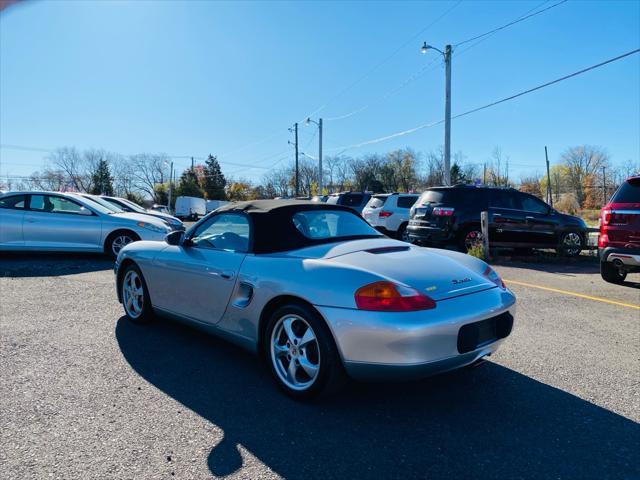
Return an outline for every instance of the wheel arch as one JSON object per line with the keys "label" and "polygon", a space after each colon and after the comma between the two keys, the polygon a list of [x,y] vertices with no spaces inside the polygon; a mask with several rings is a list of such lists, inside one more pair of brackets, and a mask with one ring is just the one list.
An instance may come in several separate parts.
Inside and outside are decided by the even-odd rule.
{"label": "wheel arch", "polygon": [[265,354],[263,346],[265,331],[267,326],[268,320],[275,311],[282,306],[289,304],[298,304],[306,306],[315,312],[325,325],[336,348],[340,357],[340,361],[343,362],[342,353],[333,331],[329,324],[323,316],[313,304],[302,298],[294,295],[286,294],[282,294],[271,299],[266,303],[261,312],[258,325],[257,346],[256,351],[261,358]]}

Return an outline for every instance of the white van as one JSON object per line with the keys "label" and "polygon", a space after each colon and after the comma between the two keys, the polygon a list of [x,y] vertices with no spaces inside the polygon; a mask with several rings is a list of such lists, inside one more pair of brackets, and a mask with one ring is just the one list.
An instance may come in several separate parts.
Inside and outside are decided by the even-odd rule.
{"label": "white van", "polygon": [[193,221],[207,214],[206,202],[204,198],[191,197],[185,196],[180,196],[176,198],[175,209],[175,216],[182,220],[189,220]]}
{"label": "white van", "polygon": [[207,213],[209,213],[226,204],[230,203],[229,201],[219,200],[207,200],[206,203],[206,209]]}

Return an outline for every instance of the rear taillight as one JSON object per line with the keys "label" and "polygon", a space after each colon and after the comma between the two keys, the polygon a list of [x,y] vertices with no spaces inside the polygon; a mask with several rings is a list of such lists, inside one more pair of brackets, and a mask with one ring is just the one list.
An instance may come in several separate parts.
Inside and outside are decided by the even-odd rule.
{"label": "rear taillight", "polygon": [[607,210],[602,210],[601,215],[602,226],[603,225],[609,225],[609,224],[611,221],[611,210]]}
{"label": "rear taillight", "polygon": [[390,217],[393,213],[394,212],[386,211],[383,211],[379,212],[379,217],[382,218]]}
{"label": "rear taillight", "polygon": [[487,266],[487,267],[483,273],[483,276],[495,284],[499,287],[506,290],[506,286],[504,282],[494,269],[493,269],[489,266]]}
{"label": "rear taillight", "polygon": [[434,207],[432,211],[432,215],[435,216],[442,216],[446,217],[453,216],[455,209],[450,207]]}
{"label": "rear taillight", "polygon": [[363,286],[356,291],[354,296],[357,308],[361,310],[399,312],[413,311],[431,309],[435,308],[436,304],[434,300],[412,288],[399,285],[386,281],[379,281]]}
{"label": "rear taillight", "polygon": [[600,234],[598,238],[598,248],[606,248],[609,244],[609,239],[607,234],[606,233],[604,234]]}

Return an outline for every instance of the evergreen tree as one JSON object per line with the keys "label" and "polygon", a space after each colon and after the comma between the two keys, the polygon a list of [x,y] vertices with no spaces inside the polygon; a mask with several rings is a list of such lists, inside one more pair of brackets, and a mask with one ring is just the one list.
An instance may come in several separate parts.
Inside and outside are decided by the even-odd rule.
{"label": "evergreen tree", "polygon": [[226,200],[225,191],[226,181],[216,157],[209,154],[204,167],[204,189],[207,199],[216,200]]}
{"label": "evergreen tree", "polygon": [[203,197],[204,192],[201,188],[195,171],[189,168],[183,172],[179,180],[177,188],[177,195],[180,196]]}
{"label": "evergreen tree", "polygon": [[96,195],[104,195],[113,196],[113,178],[110,173],[108,162],[104,159],[100,159],[91,177],[91,187],[89,193]]}

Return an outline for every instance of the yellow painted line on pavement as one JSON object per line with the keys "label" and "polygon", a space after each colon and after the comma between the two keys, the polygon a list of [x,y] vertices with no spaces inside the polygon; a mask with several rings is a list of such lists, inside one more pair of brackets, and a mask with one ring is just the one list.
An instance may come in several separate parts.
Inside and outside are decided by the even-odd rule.
{"label": "yellow painted line on pavement", "polygon": [[640,305],[634,304],[625,303],[621,302],[598,297],[591,296],[575,292],[569,291],[533,284],[512,280],[504,279],[505,282],[517,285],[549,291],[553,292],[577,297],[586,299],[620,306],[635,309],[640,310]]}

